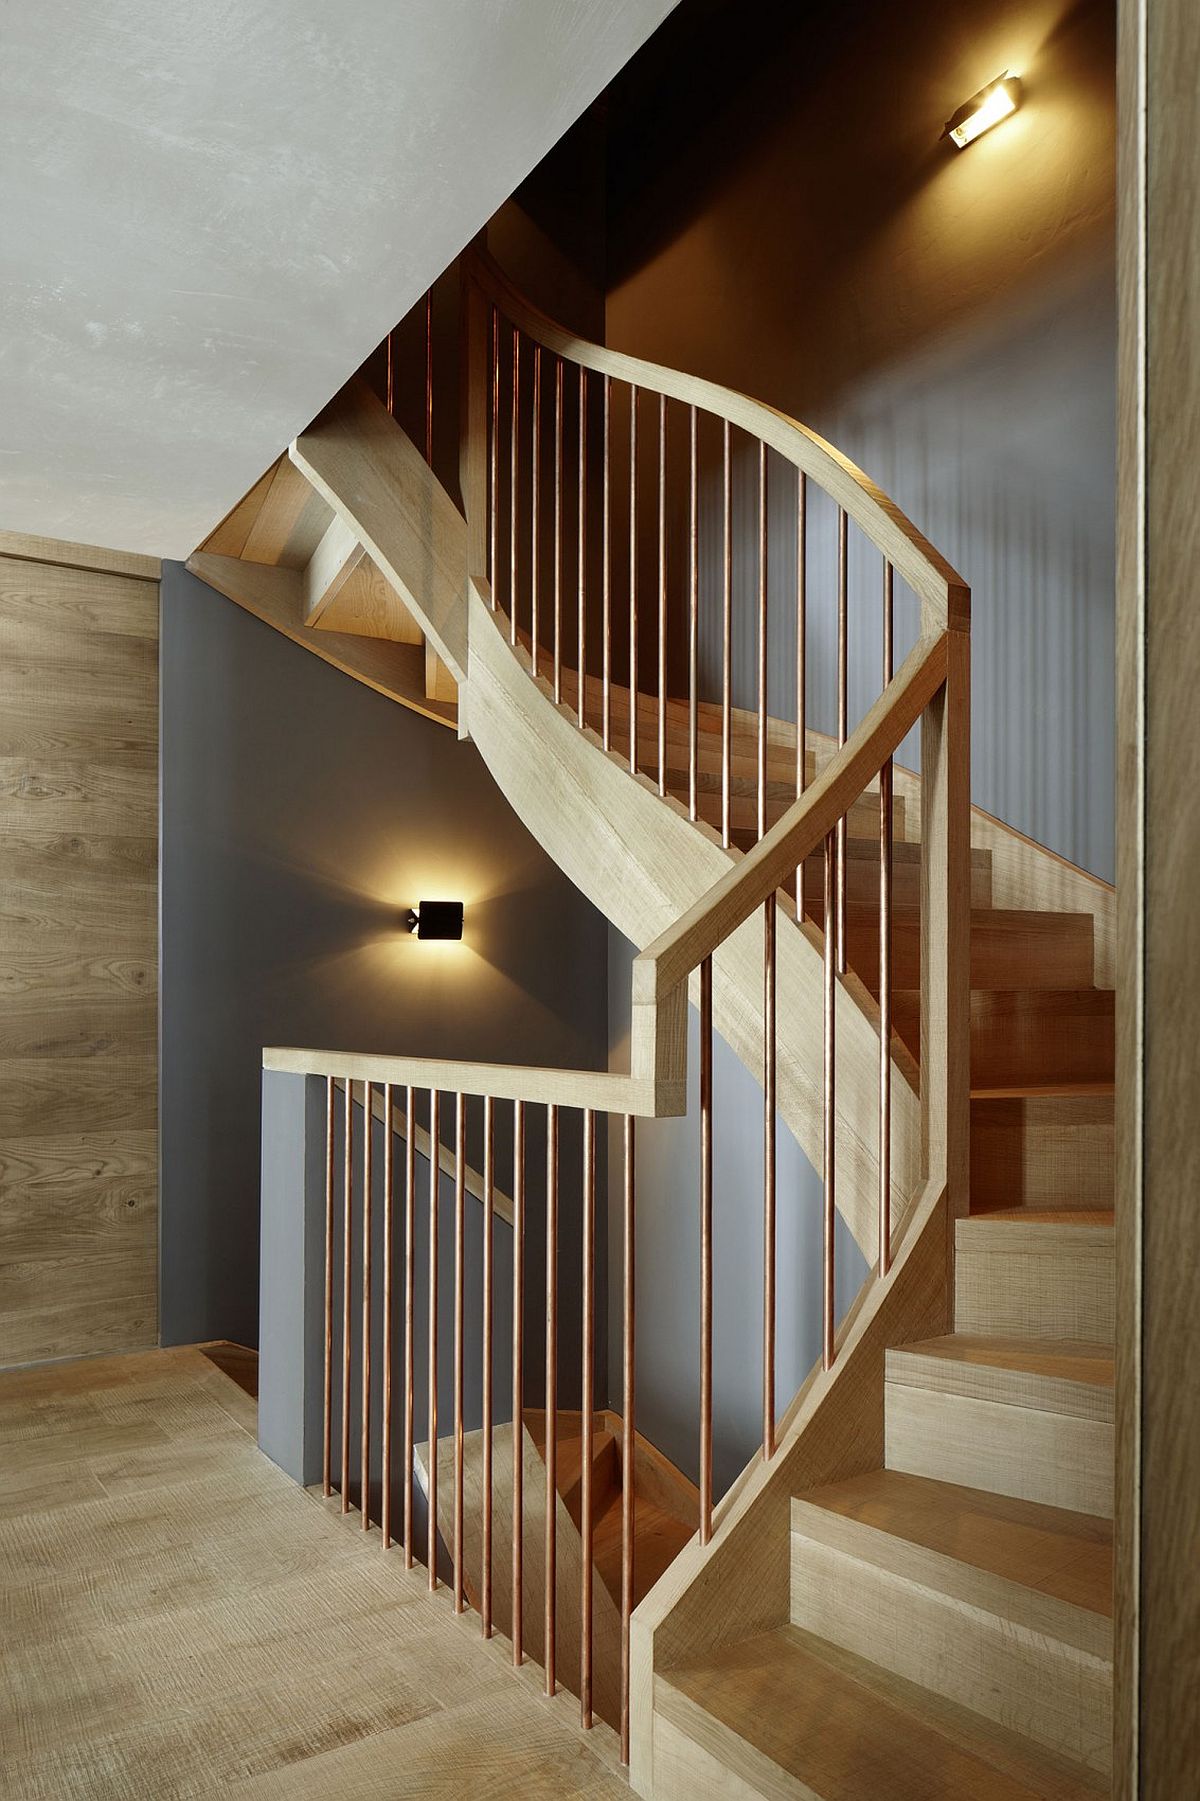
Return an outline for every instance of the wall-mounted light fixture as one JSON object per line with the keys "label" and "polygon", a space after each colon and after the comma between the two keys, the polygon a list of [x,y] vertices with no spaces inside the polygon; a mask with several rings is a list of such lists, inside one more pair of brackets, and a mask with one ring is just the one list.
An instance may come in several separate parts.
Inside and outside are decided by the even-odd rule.
{"label": "wall-mounted light fixture", "polygon": [[422,900],[416,909],[410,909],[405,918],[406,929],[421,939],[448,940],[461,940],[463,935],[464,907],[462,901]]}
{"label": "wall-mounted light fixture", "polygon": [[947,137],[961,150],[991,128],[1010,116],[1017,110],[1021,100],[1021,82],[1012,72],[1007,71],[981,89],[960,107],[946,123],[941,137]]}

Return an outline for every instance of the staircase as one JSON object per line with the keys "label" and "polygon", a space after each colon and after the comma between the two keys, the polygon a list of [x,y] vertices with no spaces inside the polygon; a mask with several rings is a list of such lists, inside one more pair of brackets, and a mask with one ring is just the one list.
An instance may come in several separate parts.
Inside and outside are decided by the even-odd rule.
{"label": "staircase", "polygon": [[[424,1376],[438,1456],[407,1415],[403,1481],[429,1498],[428,1580],[437,1587],[439,1548],[453,1561],[453,1593],[562,1685],[619,1730],[635,1789],[653,1797],[1069,1797],[1107,1793],[1111,1699],[1113,892],[969,804],[968,597],[960,579],[859,471],[803,429],[741,396],[583,344],[532,310],[478,254],[462,268],[461,469],[433,468],[362,381],[341,394],[188,565],[212,585],[356,678],[472,738],[508,799],[551,856],[636,947],[629,1074],[452,1064],[320,1050],[268,1050],[263,1063],[327,1086],[326,1449],[343,1434],[343,1506],[350,1506],[353,1095],[425,1118],[444,1176],[406,1171],[407,1228],[385,1251],[411,1276],[419,1252],[436,1293],[440,1180],[454,1185],[456,1398],[445,1435],[433,1306]],[[637,1433],[634,1362],[637,1133],[687,1109],[686,1002],[699,1013],[699,1482],[695,1492]],[[712,1034],[716,1031],[763,1084],[763,1166],[746,1229],[763,1243],[762,1451],[723,1497],[713,1492]],[[824,1177],[822,1358],[796,1396],[776,1394],[777,1253],[775,1171],[777,1119]],[[624,1209],[623,1391],[604,1409],[592,1346],[597,1132],[611,1119],[609,1200]],[[462,1403],[462,1209],[484,1208],[484,1420],[468,1431]],[[492,1246],[498,1229],[513,1233],[511,1358],[523,1429],[495,1414]],[[876,561],[880,692],[851,720],[847,643],[864,609],[859,542]],[[522,1311],[537,1279],[546,1282],[546,1392],[535,1407],[523,1372]],[[580,1305],[581,1407],[564,1414],[556,1394],[562,1298]],[[872,1268],[849,1311],[835,1307],[835,1217],[840,1214]],[[369,1138],[361,1178],[363,1343],[369,1339],[373,1182]],[[334,1083],[346,1083],[344,1230],[335,1232]],[[579,1207],[582,1275],[559,1271],[559,1212]],[[523,1262],[534,1169],[546,1248],[537,1270]],[[569,1111],[581,1119],[582,1164],[566,1172],[558,1132]],[[489,1150],[482,1179],[464,1164],[471,1107]],[[512,1105],[511,1143],[493,1153],[496,1113]],[[897,760],[912,727],[920,730],[920,770]],[[331,1347],[342,1338],[345,1386],[339,1414]],[[833,693],[813,705],[823,642]],[[450,1094],[458,1096],[455,1155],[444,1144]],[[412,1225],[423,1179],[429,1244]],[[363,1357],[363,1418],[371,1418],[371,1358]],[[513,1198],[498,1228],[498,1184]]]}

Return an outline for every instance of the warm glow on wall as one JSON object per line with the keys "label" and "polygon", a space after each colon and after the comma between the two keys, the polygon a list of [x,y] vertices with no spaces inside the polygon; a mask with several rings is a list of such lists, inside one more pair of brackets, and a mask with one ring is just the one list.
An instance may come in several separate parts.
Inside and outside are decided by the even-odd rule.
{"label": "warm glow on wall", "polygon": [[947,137],[961,150],[991,128],[1012,115],[1021,103],[1021,84],[1016,76],[1008,70],[965,102],[946,124],[942,136]]}

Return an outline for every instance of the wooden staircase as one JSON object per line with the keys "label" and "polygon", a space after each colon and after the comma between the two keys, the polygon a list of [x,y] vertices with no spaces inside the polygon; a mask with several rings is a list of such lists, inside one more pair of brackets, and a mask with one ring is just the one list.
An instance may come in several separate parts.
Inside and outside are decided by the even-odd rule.
{"label": "wooden staircase", "polygon": [[[214,586],[359,679],[473,738],[504,794],[547,851],[651,964],[724,908],[733,882],[784,836],[796,855],[767,882],[782,1005],[769,1033],[762,912],[745,908],[672,974],[710,1012],[708,1020],[758,1078],[769,1063],[777,1111],[817,1169],[830,1139],[838,1143],[837,1210],[875,1267],[837,1332],[827,1297],[823,1367],[769,1415],[763,1450],[725,1497],[693,1511],[663,1498],[649,1459],[638,1475],[631,1691],[634,1787],[659,1801],[758,1796],[843,1801],[1066,1800],[1107,1793],[1111,1699],[1111,1528],[1113,1477],[1113,891],[976,808],[958,835],[951,906],[946,793],[929,773],[951,740],[920,704],[850,785],[843,744],[791,721],[667,690],[664,653],[656,695],[574,668],[514,611],[507,619],[473,561],[491,523],[490,574],[497,580],[498,417],[488,438],[485,398],[501,386],[470,365],[464,462],[467,526],[391,419],[363,390],[348,391],[300,440],[253,502],[258,522],[278,484],[303,470],[315,501],[304,546],[267,557],[267,525],[226,523],[189,565]],[[944,706],[965,636],[966,590],[856,470],[749,401],[584,345],[537,319],[498,282],[491,291],[540,352],[650,394],[705,407],[759,436],[764,493],[767,439],[815,468],[889,559],[904,558],[937,626],[912,657],[945,655]],[[558,1104],[555,1077],[571,1077],[563,1104],[653,1118],[682,1111],[682,1084],[628,1082],[619,1105],[586,1092],[587,1072],[482,1073],[480,1068],[282,1050],[269,1067]],[[611,1417],[595,1410],[591,1474],[597,1712],[613,1720],[621,1565],[620,1476]],[[523,1470],[540,1531],[551,1499],[571,1586],[580,1566],[579,1437],[559,1436],[557,1494],[547,1497],[536,1416],[525,1410]],[[880,864],[885,782],[890,785],[890,1040],[882,1033]],[[833,974],[826,906],[834,831],[844,832],[844,969]],[[892,763],[893,749],[919,717],[926,732],[926,780]],[[845,786],[820,833],[806,837],[805,798],[839,775]],[[438,1441],[438,1525],[450,1544],[453,1444]],[[512,1545],[512,1507],[497,1484],[488,1515],[497,1559]],[[969,1197],[947,1122],[970,1117]],[[537,1586],[524,1593],[527,1655],[541,1655]],[[484,1553],[470,1525],[462,1549],[469,1595]],[[580,1615],[562,1608],[561,1657],[576,1656]],[[635,969],[634,999],[650,1017],[663,994]],[[880,1086],[889,1088],[890,1171],[882,1170]],[[511,1427],[496,1427],[495,1469],[513,1464]],[[956,946],[958,1021],[970,1029],[955,1032],[947,938]],[[898,1245],[894,1266],[879,1250],[884,1212]],[[821,1087],[835,1024],[840,1065]],[[514,1608],[497,1590],[496,1630]]]}

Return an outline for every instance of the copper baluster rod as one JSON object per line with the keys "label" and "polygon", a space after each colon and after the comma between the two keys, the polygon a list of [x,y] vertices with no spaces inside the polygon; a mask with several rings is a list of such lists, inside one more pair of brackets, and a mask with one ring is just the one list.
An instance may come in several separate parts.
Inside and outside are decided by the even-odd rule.
{"label": "copper baluster rod", "polygon": [[489,1096],[484,1098],[484,1195],[482,1263],[483,1285],[482,1338],[482,1578],[481,1631],[485,1638],[492,1637],[493,1567],[493,1474],[494,1450],[493,1419],[494,1217],[494,1100]]}
{"label": "copper baluster rod", "polygon": [[425,451],[427,464],[432,468],[433,464],[433,381],[434,377],[432,311],[432,288],[427,291],[425,306],[425,375],[426,379],[425,402]]}
{"label": "copper baluster rod", "polygon": [[[807,480],[803,471],[797,471],[796,519],[796,798],[804,792],[806,785],[806,606]],[[796,890],[797,920],[802,919],[804,911],[803,884],[803,867],[797,869]]]}
{"label": "copper baluster rod", "polygon": [[520,331],[513,327],[513,344],[512,406],[510,428],[510,559],[509,582],[510,640],[514,647],[518,641],[518,510]]}
{"label": "copper baluster rod", "polygon": [[701,963],[700,1046],[700,1118],[701,1136],[700,1177],[700,1399],[699,1536],[701,1545],[710,1542],[712,1527],[712,1382],[713,1292],[712,1235],[713,1220],[713,1077],[712,1044],[713,1023],[712,960],[710,955]]}
{"label": "copper baluster rod", "polygon": [[579,369],[578,468],[577,524],[578,542],[577,651],[578,678],[577,722],[581,729],[586,725],[586,583],[587,465],[586,446],[587,424],[587,371],[581,364]]}
{"label": "copper baluster rod", "polygon": [[563,476],[563,361],[557,357],[555,372],[555,455],[554,478],[554,579],[553,583],[554,605],[554,698],[557,705],[562,700],[562,498]]}
{"label": "copper baluster rod", "polygon": [[[839,508],[838,519],[838,745],[841,749],[846,743],[848,727],[848,516],[843,508]],[[836,961],[838,974],[844,974],[846,969],[846,889],[847,821],[844,815],[836,827]]]}
{"label": "copper baluster rod", "polygon": [[760,840],[767,831],[767,686],[768,664],[767,629],[767,460],[765,443],[760,439],[758,449],[758,557],[757,636],[758,661],[757,682],[758,717],[757,722],[757,829]]}
{"label": "copper baluster rod", "polygon": [[370,1530],[370,1414],[372,1361],[371,1357],[372,1249],[372,1185],[373,1179],[372,1082],[363,1083],[364,1109],[363,1205],[363,1259],[361,1293],[362,1311],[360,1497],[362,1530]]}
{"label": "copper baluster rod", "polygon": [[493,304],[491,311],[491,405],[489,575],[491,605],[494,610],[498,604],[496,586],[498,578],[499,462],[499,309]]}
{"label": "copper baluster rod", "polygon": [[465,1274],[465,1095],[460,1091],[456,1098],[455,1148],[454,1331],[454,1476],[453,1543],[454,1606],[457,1613],[464,1612],[464,1304]]}
{"label": "copper baluster rod", "polygon": [[437,1560],[438,1423],[438,1299],[439,1253],[440,1119],[440,1092],[432,1089],[430,1105],[430,1226],[428,1324],[428,1486],[427,1549],[428,1584],[431,1591],[438,1587]]}
{"label": "copper baluster rod", "polygon": [[835,878],[837,829],[826,836],[824,856],[824,916],[823,1057],[823,1265],[822,1360],[825,1371],[832,1367],[835,1351],[835,1226],[836,1044],[835,1039],[836,961]]}
{"label": "copper baluster rod", "polygon": [[553,1696],[556,1691],[555,1657],[556,1601],[557,1408],[557,1351],[558,1315],[557,1262],[558,1216],[558,1158],[559,1124],[557,1105],[547,1106],[546,1145],[546,1275],[545,1370],[545,1585],[544,1666],[546,1695]]}
{"label": "copper baluster rod", "polygon": [[622,1377],[622,1529],[620,1733],[622,1762],[628,1765],[630,1724],[630,1622],[634,1604],[635,1506],[635,1306],[636,1284],[635,1253],[635,1121],[627,1114],[624,1121],[623,1240],[624,1245]]}
{"label": "copper baluster rod", "polygon": [[326,1077],[326,1206],[325,1229],[323,1458],[323,1494],[327,1497],[332,1494],[332,1428],[334,1247],[335,1169],[334,1125],[335,1119],[335,1086],[333,1077]]}
{"label": "copper baluster rod", "polygon": [[698,467],[697,412],[695,404],[689,406],[689,686],[689,815],[693,821],[698,817],[698,646],[699,632]]}
{"label": "copper baluster rod", "polygon": [[630,491],[629,552],[629,769],[636,773],[638,760],[638,625],[637,592],[638,583],[637,522],[638,390],[636,385],[630,385]]}
{"label": "copper baluster rod", "polygon": [[590,1107],[583,1110],[582,1332],[581,1371],[581,1564],[580,1688],[581,1726],[586,1729],[592,1726],[593,1590],[594,1574],[594,1529],[593,1508],[595,1276],[594,1269],[595,1207],[595,1113]]}
{"label": "copper baluster rod", "polygon": [[727,419],[723,424],[723,530],[722,681],[722,842],[727,849],[731,842],[732,671],[732,487],[731,428]]}
{"label": "copper baluster rod", "polygon": [[776,1187],[777,1034],[776,899],[772,894],[764,904],[764,1213],[763,1406],[763,1457],[768,1460],[774,1454],[776,1417],[775,1392],[776,1336]]}
{"label": "copper baluster rod", "polygon": [[660,795],[666,795],[666,699],[667,677],[667,523],[666,512],[667,398],[660,393],[658,424],[658,788]]}
{"label": "copper baluster rod", "polygon": [[394,402],[394,355],[393,346],[394,330],[389,330],[386,340],[386,405],[388,413],[393,417],[395,413]]}
{"label": "copper baluster rod", "polygon": [[524,1359],[523,1342],[525,1223],[525,1102],[518,1100],[514,1102],[513,1171],[512,1397],[512,1520],[512,1641],[514,1665],[519,1667],[523,1661],[523,1631],[524,1469],[523,1431]]}
{"label": "copper baluster rod", "polygon": [[[879,1224],[879,1274],[886,1275],[891,1263],[890,1191],[891,1187],[891,1064],[892,962],[893,815],[893,760],[889,755],[880,771],[880,926],[879,955],[880,1030]],[[884,564],[883,673],[884,689],[892,681],[893,668],[894,577],[890,561]]]}
{"label": "copper baluster rod", "polygon": [[533,677],[537,677],[539,668],[540,602],[540,449],[541,427],[541,371],[542,347],[535,343],[533,353],[532,431],[531,442],[531,533],[530,556],[531,606],[531,661]]}
{"label": "copper baluster rod", "polygon": [[612,661],[610,483],[611,443],[611,376],[605,373],[603,380],[602,522],[602,742],[605,752],[611,749],[611,667]]}
{"label": "copper baluster rod", "polygon": [[409,1085],[406,1090],[405,1199],[405,1296],[404,1335],[405,1379],[404,1414],[404,1543],[406,1568],[412,1568],[414,1561],[413,1526],[414,1471],[415,1353],[415,1175],[416,1163],[415,1140],[415,1090]]}
{"label": "copper baluster rod", "polygon": [[390,1082],[384,1084],[383,1197],[383,1285],[381,1455],[381,1536],[383,1549],[388,1549],[391,1541],[393,1363],[394,1359],[393,1330],[394,1184],[394,1089]]}
{"label": "copper baluster rod", "polygon": [[352,1285],[351,1255],[352,1239],[352,1081],[347,1077],[344,1096],[344,1154],[342,1326],[343,1369],[342,1373],[341,1466],[341,1512],[346,1515],[350,1510],[349,1488],[350,1482],[351,1320]]}

